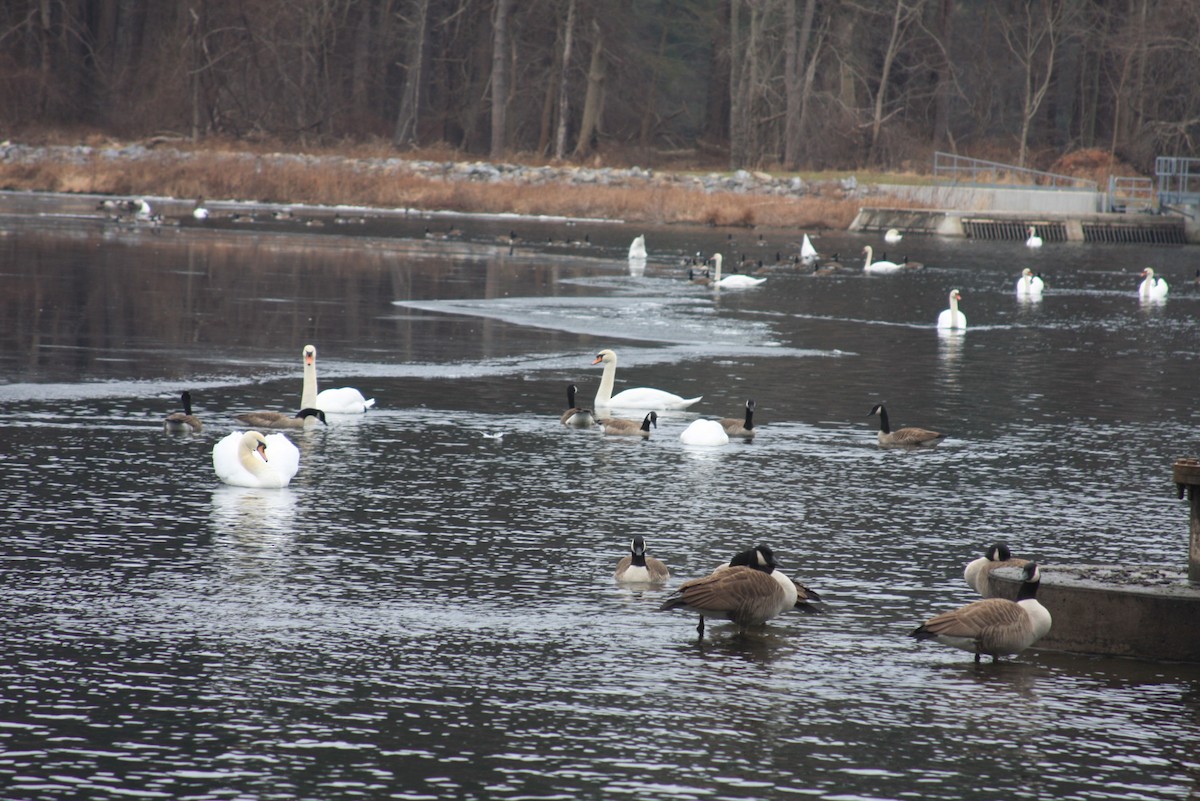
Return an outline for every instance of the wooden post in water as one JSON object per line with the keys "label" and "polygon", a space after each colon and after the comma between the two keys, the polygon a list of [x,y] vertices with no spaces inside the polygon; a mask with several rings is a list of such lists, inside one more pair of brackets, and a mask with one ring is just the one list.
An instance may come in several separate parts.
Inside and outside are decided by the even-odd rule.
{"label": "wooden post in water", "polygon": [[1191,582],[1200,584],[1200,460],[1189,458],[1176,460],[1173,469],[1173,477],[1178,489],[1180,499],[1182,499],[1186,488],[1190,506],[1190,527],[1188,577]]}

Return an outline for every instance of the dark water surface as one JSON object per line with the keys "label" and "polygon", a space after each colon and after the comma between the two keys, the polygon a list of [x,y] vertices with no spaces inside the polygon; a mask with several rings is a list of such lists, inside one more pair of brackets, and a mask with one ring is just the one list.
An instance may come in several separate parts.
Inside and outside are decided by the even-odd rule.
{"label": "dark water surface", "polygon": [[[0,216],[0,501],[3,512],[0,613],[0,796],[7,798],[347,799],[444,798],[1186,799],[1200,795],[1200,668],[1036,651],[976,668],[968,654],[905,636],[927,616],[972,600],[960,570],[997,537],[1043,562],[1186,563],[1187,511],[1170,482],[1173,460],[1200,452],[1197,248],[992,244],[908,236],[898,247],[840,232],[817,237],[817,248],[855,263],[864,243],[928,264],[903,275],[814,277],[778,268],[759,289],[715,293],[685,281],[681,260],[696,251],[765,259],[793,252],[800,233],[686,229],[646,230],[650,264],[631,277],[623,254],[637,230],[620,224],[398,217],[305,228],[297,221],[149,229],[64,219],[62,205]],[[788,615],[745,637],[718,623],[698,642],[692,616],[655,611],[667,589],[633,591],[613,585],[611,569],[637,533],[681,580],[704,574],[738,550],[763,541],[829,602],[826,616]],[[298,407],[303,344],[316,344],[321,386],[358,386],[377,407],[297,436],[301,472],[286,490],[237,489],[217,482],[209,455],[241,411]],[[559,427],[568,382],[590,403],[601,373],[590,361],[605,346],[619,351],[618,389],[645,384],[704,399],[689,412],[664,415],[648,442]],[[677,435],[696,416],[737,416],[749,396],[758,402],[757,441],[707,449],[683,447]],[[932,452],[879,451],[869,408],[886,399],[895,424],[943,429],[951,438]],[[206,427],[197,436],[165,436],[160,426],[187,388]],[[964,336],[939,336],[933,324],[954,287],[971,326]],[[1173,282],[1165,304],[1140,305],[1135,288],[1146,265]],[[1049,288],[1040,304],[1019,303],[1012,289],[1023,266],[1041,271]],[[423,239],[455,224],[462,240]]]}

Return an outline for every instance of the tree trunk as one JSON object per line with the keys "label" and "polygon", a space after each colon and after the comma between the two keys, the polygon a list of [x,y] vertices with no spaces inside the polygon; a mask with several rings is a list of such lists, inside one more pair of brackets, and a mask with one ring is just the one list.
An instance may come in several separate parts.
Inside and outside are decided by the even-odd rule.
{"label": "tree trunk", "polygon": [[558,120],[554,154],[556,159],[562,160],[565,156],[569,111],[568,93],[569,81],[569,69],[571,56],[576,0],[569,0],[563,45],[562,60],[558,96]]}
{"label": "tree trunk", "polygon": [[594,35],[593,45],[588,74],[587,86],[577,144],[573,154],[576,158],[584,156],[591,152],[593,139],[597,132],[603,108],[605,92],[605,68],[603,35],[598,21],[593,20],[592,26]]}
{"label": "tree trunk", "polygon": [[493,160],[500,159],[507,147],[507,106],[509,91],[509,19],[513,0],[498,0],[496,7],[493,40],[491,94],[491,123],[490,156]]}
{"label": "tree trunk", "polygon": [[949,55],[952,50],[954,4],[953,0],[940,0],[938,11],[937,28],[937,37],[941,47],[941,54],[938,58],[935,83],[935,106],[932,142],[934,150],[945,150],[950,139],[950,114],[953,95],[953,78]]}
{"label": "tree trunk", "polygon": [[805,0],[804,17],[797,32],[796,27],[795,0],[785,0],[785,22],[786,26],[785,53],[785,116],[784,145],[784,167],[790,171],[799,167],[802,144],[802,122],[808,83],[805,79],[807,68],[808,49],[815,9],[816,0]]}
{"label": "tree trunk", "polygon": [[393,138],[393,146],[404,147],[417,145],[419,132],[420,106],[419,102],[423,77],[424,47],[427,34],[427,21],[429,0],[416,0],[413,30],[410,39],[408,58],[408,68]]}

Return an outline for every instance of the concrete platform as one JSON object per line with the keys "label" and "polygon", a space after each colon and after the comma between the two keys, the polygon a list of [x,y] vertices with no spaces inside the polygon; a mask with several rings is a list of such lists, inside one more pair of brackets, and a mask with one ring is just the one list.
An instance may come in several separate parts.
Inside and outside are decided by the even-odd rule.
{"label": "concrete platform", "polygon": [[[1041,583],[1037,599],[1052,613],[1052,631],[1033,648],[1155,660],[1200,662],[1200,586],[1190,583],[1185,570],[1169,566],[1041,565]],[[991,589],[997,596],[1015,599],[1021,583],[1021,571],[1017,568],[1001,568],[991,573]]]}

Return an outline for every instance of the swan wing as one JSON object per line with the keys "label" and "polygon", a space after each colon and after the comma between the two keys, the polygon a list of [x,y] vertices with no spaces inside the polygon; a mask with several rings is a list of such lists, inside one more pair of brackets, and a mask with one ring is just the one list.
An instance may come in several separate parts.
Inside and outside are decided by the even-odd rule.
{"label": "swan wing", "polygon": [[327,389],[320,392],[316,395],[315,408],[327,413],[346,414],[361,414],[374,405],[375,399],[366,399],[358,389],[347,387],[332,389]]}

